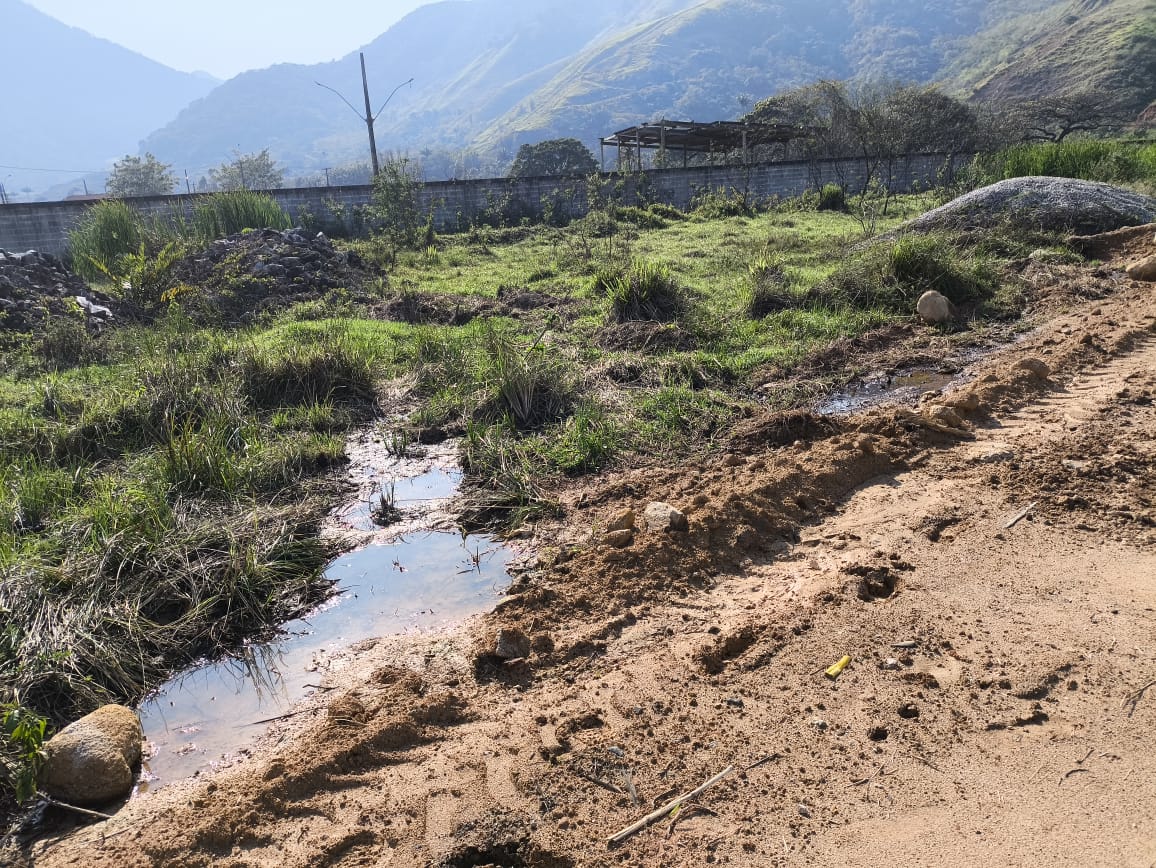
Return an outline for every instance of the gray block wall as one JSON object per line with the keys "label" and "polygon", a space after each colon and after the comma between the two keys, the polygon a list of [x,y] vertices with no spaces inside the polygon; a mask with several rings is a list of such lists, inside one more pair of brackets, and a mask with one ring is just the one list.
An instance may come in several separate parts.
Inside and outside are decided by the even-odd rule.
{"label": "gray block wall", "polygon": [[[623,204],[659,202],[683,209],[689,208],[695,196],[705,191],[736,190],[754,199],[789,198],[829,183],[841,184],[851,191],[862,189],[869,167],[861,160],[823,161],[647,170],[643,174],[623,175],[608,172],[601,176],[602,195],[610,195]],[[508,217],[539,219],[548,207],[573,218],[586,213],[588,185],[585,178],[538,177],[519,179],[493,179],[429,182],[419,188],[419,208],[423,214],[431,214],[436,230],[443,232],[459,230],[484,215],[500,211]],[[22,252],[31,248],[61,256],[67,252],[69,232],[92,202],[69,201],[0,205],[0,249]],[[358,209],[370,201],[372,188],[368,186],[275,189],[268,192],[299,224],[308,213],[322,225],[341,224],[347,232],[358,230]],[[892,191],[907,192],[917,183],[924,187],[934,183],[944,169],[961,165],[968,157],[933,154],[902,157],[886,167]],[[144,215],[160,217],[175,214],[190,216],[198,196],[181,195],[133,198],[130,204]]]}

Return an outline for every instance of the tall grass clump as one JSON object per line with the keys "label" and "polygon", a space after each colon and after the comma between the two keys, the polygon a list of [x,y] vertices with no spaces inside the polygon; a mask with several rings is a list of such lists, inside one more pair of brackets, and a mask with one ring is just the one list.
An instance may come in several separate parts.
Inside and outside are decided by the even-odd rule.
{"label": "tall grass clump", "polygon": [[1015,145],[993,154],[978,157],[973,169],[980,184],[984,184],[1015,177],[1038,176],[1062,177],[1116,183],[1128,183],[1145,180],[1156,181],[1156,144],[1140,144],[1107,140],[1079,139],[1053,143],[1027,143]]}
{"label": "tall grass clump", "polygon": [[629,321],[646,321],[667,322],[675,319],[684,312],[686,305],[685,292],[675,280],[668,266],[648,260],[635,260],[627,270],[605,270],[595,276],[595,288],[604,291],[609,302],[607,318],[611,323],[621,323]]}
{"label": "tall grass clump", "polygon": [[282,230],[290,228],[291,222],[289,216],[274,199],[267,194],[246,190],[234,190],[209,194],[197,204],[193,217],[193,228],[200,240],[206,242],[236,234],[248,230],[270,228]]}
{"label": "tall grass clump", "polygon": [[898,312],[908,312],[923,291],[936,290],[958,305],[981,301],[994,295],[1000,286],[999,272],[990,259],[975,251],[967,251],[947,234],[906,234],[891,242],[874,245],[844,263],[828,279],[827,289],[832,302],[862,309],[878,308]]}
{"label": "tall grass clump", "polygon": [[69,234],[69,245],[74,271],[87,280],[94,281],[106,279],[109,274],[118,272],[123,258],[144,250],[146,240],[146,229],[140,214],[122,199],[106,199],[96,203],[87,209],[76,226]]}

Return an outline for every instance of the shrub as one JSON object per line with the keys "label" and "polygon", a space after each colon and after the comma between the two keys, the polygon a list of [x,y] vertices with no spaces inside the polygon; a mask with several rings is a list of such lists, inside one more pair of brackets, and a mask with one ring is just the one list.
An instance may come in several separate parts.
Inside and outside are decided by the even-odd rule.
{"label": "shrub", "polygon": [[291,222],[289,216],[268,194],[244,190],[232,190],[210,194],[199,202],[195,209],[193,221],[194,231],[200,240],[206,242],[236,234],[248,229],[289,229]]}
{"label": "shrub", "polygon": [[793,306],[795,301],[790,282],[784,270],[785,258],[780,254],[763,254],[748,265],[750,280],[750,289],[746,307],[747,316],[752,319],[760,319],[771,313]]}
{"label": "shrub", "polygon": [[575,389],[566,367],[545,347],[535,344],[525,349],[520,348],[509,335],[504,335],[487,322],[483,336],[484,352],[480,361],[479,381],[510,416],[518,428],[533,428],[562,417],[571,406]]}
{"label": "shrub", "polygon": [[692,200],[692,211],[696,216],[707,219],[716,219],[737,216],[752,217],[757,210],[753,201],[746,192],[733,188],[724,190],[708,189],[699,192]]}
{"label": "shrub", "polygon": [[143,249],[146,237],[145,226],[139,213],[121,199],[107,199],[98,202],[86,210],[77,225],[68,235],[73,269],[87,280],[96,281],[118,272],[122,259]]}
{"label": "shrub", "polygon": [[909,311],[919,295],[928,290],[938,290],[956,305],[982,300],[993,295],[999,287],[999,275],[991,260],[978,252],[966,253],[948,236],[937,234],[907,234],[890,243],[874,245],[839,268],[827,281],[834,300],[860,308],[879,307],[896,311]]}
{"label": "shrub", "polygon": [[666,322],[677,318],[685,308],[684,292],[674,279],[668,267],[663,264],[642,260],[635,260],[626,272],[603,272],[596,277],[596,287],[605,291],[610,302],[608,320],[618,323],[635,320]]}
{"label": "shrub", "polygon": [[838,211],[842,212],[847,210],[847,205],[845,192],[843,188],[836,184],[827,184],[820,190],[816,210],[823,211]]}

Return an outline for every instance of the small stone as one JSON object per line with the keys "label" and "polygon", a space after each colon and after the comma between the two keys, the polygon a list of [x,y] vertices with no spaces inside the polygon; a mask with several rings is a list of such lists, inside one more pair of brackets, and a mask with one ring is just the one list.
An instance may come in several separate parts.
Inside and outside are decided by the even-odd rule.
{"label": "small stone", "polygon": [[732,453],[732,454],[727,455],[723,462],[726,467],[734,467],[743,466],[745,463],[745,459],[740,455]]}
{"label": "small stone", "polygon": [[965,423],[956,410],[950,407],[941,405],[934,405],[929,407],[925,410],[923,415],[931,421],[944,426],[958,429],[963,427]]}
{"label": "small stone", "polygon": [[40,782],[42,789],[54,798],[81,806],[104,804],[127,795],[131,790],[135,777],[134,770],[140,761],[143,738],[142,728],[135,712],[124,706],[106,705],[64,728],[45,744],[45,763]]}
{"label": "small stone", "polygon": [[982,403],[980,398],[974,391],[960,391],[945,396],[942,401],[944,405],[960,411],[971,413],[979,409]]}
{"label": "small stone", "polygon": [[827,721],[821,718],[814,718],[809,722],[814,728],[821,732],[824,732],[830,727]]}
{"label": "small stone", "polygon": [[880,668],[889,671],[899,670],[901,664],[897,658],[889,657],[880,664]]}
{"label": "small stone", "polygon": [[727,706],[739,709],[744,708],[744,703],[742,699],[738,697],[730,697],[725,700]]}
{"label": "small stone", "polygon": [[1156,281],[1156,255],[1150,255],[1139,260],[1130,263],[1126,268],[1126,272],[1129,277],[1135,280],[1150,282]]}
{"label": "small stone", "polygon": [[611,531],[604,535],[603,539],[609,545],[615,548],[624,548],[628,546],[633,542],[634,534],[632,530],[626,529]]}
{"label": "small stone", "polygon": [[528,637],[520,630],[516,628],[502,628],[498,633],[493,652],[495,656],[504,660],[509,660],[528,657],[531,651],[531,643]]}
{"label": "small stone", "polygon": [[1013,370],[1023,370],[1028,371],[1041,380],[1047,380],[1051,373],[1050,367],[1040,359],[1032,357],[1028,357],[1020,360],[1013,365]]}
{"label": "small stone", "polygon": [[920,713],[919,707],[912,702],[906,702],[899,707],[897,712],[900,717],[904,719],[913,719],[918,717]]}
{"label": "small stone", "polygon": [[920,317],[928,323],[939,324],[949,322],[953,315],[952,306],[949,300],[936,290],[931,290],[924,293],[917,302],[917,311]]}
{"label": "small stone", "polygon": [[668,504],[660,502],[652,502],[646,508],[644,514],[647,529],[651,532],[686,532],[689,528],[688,520],[684,513]]}
{"label": "small stone", "polygon": [[607,525],[607,532],[626,530],[633,531],[636,524],[636,516],[633,510],[627,509],[613,516]]}

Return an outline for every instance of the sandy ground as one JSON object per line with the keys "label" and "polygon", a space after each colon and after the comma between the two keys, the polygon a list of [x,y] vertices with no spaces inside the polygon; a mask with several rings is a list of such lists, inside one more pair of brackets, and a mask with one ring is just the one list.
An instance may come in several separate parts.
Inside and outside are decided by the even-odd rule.
{"label": "sandy ground", "polygon": [[[1070,266],[1036,278],[1053,292],[1042,328],[972,369],[967,383],[912,410],[887,407],[834,422],[802,415],[748,420],[724,456],[634,472],[569,491],[567,521],[536,532],[541,555],[496,612],[455,634],[418,641],[384,640],[364,647],[309,712],[285,723],[246,764],[130,802],[113,820],[40,839],[23,856],[37,866],[346,866],[851,865],[1150,866],[1156,864],[1156,294],[1156,286],[1128,281],[1113,269]],[[690,518],[686,533],[637,532],[624,549],[605,543],[606,523],[653,500],[672,503]],[[729,767],[735,771],[686,805],[614,847],[608,836]],[[527,658],[505,663],[490,654],[500,628],[522,631],[534,648]],[[834,680],[823,672],[846,654],[852,663]]]}

